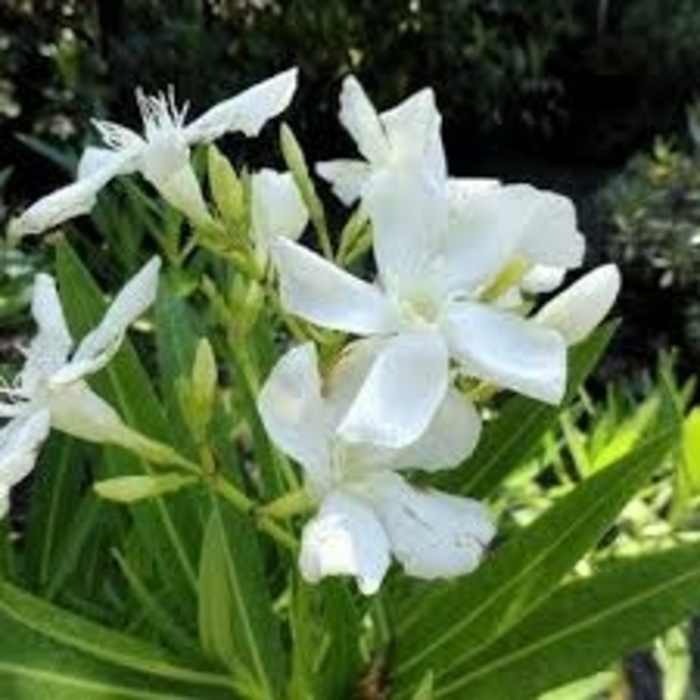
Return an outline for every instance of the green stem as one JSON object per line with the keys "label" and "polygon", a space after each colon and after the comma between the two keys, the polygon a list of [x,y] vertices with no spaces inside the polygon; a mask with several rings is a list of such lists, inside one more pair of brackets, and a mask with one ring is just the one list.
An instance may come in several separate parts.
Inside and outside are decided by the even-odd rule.
{"label": "green stem", "polygon": [[308,492],[304,489],[297,489],[257,508],[257,512],[259,515],[276,519],[284,519],[296,515],[307,512],[313,508],[314,504],[313,500]]}
{"label": "green stem", "polygon": [[229,482],[221,478],[217,478],[212,483],[217,493],[238,511],[250,517],[252,516],[258,528],[270,536],[280,545],[295,552],[298,547],[298,542],[290,533],[265,516],[258,516],[255,502],[249,498]]}

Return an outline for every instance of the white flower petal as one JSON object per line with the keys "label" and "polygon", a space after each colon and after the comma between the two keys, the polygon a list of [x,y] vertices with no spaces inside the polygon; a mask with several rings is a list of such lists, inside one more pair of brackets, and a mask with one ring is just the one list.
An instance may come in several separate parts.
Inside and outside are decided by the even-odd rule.
{"label": "white flower petal", "polygon": [[101,172],[94,176],[78,181],[57,190],[34,203],[20,216],[11,221],[8,228],[8,235],[12,238],[20,238],[27,235],[39,234],[57,226],[68,220],[87,213],[92,209],[96,202],[97,194],[106,183],[108,179]]}
{"label": "white flower petal", "polygon": [[398,326],[397,312],[378,288],[356,278],[309,250],[287,239],[278,238],[271,246],[271,254],[279,274],[282,303],[287,310],[323,327],[360,334],[366,334],[390,332]]}
{"label": "white flower petal", "polygon": [[447,349],[440,335],[430,332],[411,332],[400,334],[388,340],[374,362],[371,369],[358,394],[338,428],[338,435],[344,440],[394,448],[404,447],[417,440],[432,420],[448,388],[448,358]]}
{"label": "white flower petal", "polygon": [[30,473],[35,464],[39,449],[49,434],[50,426],[49,410],[43,409],[13,419],[0,430],[0,484],[6,487],[10,487],[22,480]]}
{"label": "white flower petal", "polygon": [[[37,324],[37,332],[26,352],[26,360],[18,378],[18,396],[30,400],[42,391],[48,377],[61,368],[65,363],[73,344],[64,316],[54,279],[48,275],[40,273],[35,277],[32,306],[32,313]],[[16,415],[25,411],[19,403],[4,405],[0,410],[0,415]]]}
{"label": "white flower petal", "polygon": [[381,165],[386,163],[390,154],[390,147],[378,115],[375,109],[360,84],[354,76],[348,76],[343,83],[340,96],[340,121],[356,142],[358,149],[363,156],[374,165]]}
{"label": "white flower petal", "polygon": [[290,103],[296,89],[298,72],[295,67],[278,74],[251,87],[239,94],[213,107],[187,126],[185,130],[185,136],[188,143],[210,142],[229,132],[241,132],[250,137],[256,136],[267,122],[281,113]]}
{"label": "white flower petal", "polygon": [[[26,400],[10,398],[10,402],[4,403],[6,399],[0,398],[0,418],[6,418],[11,419],[26,414],[28,403],[29,405],[30,399]],[[27,391],[27,395],[32,392]],[[12,395],[10,391],[10,396]]]}
{"label": "white flower petal", "polygon": [[251,176],[251,226],[253,238],[256,244],[265,248],[278,236],[295,240],[300,237],[308,222],[309,214],[291,173],[280,173],[271,169],[263,169]]}
{"label": "white flower petal", "polygon": [[389,536],[392,552],[410,575],[426,579],[454,577],[474,570],[479,563],[487,546],[495,534],[495,529],[487,510],[479,503],[470,499],[452,496],[435,491],[420,491],[410,486],[397,474],[384,474],[376,479],[376,487],[371,497],[375,509]]}
{"label": "white flower petal", "polygon": [[91,390],[84,381],[77,381],[51,391],[49,397],[49,406],[51,414],[51,424],[55,429],[87,441],[102,443],[123,444],[125,435],[130,433],[115,410],[106,402]]}
{"label": "white flower petal", "polygon": [[426,277],[441,276],[441,269],[444,261],[440,254],[440,237],[446,226],[448,210],[444,187],[437,181],[414,169],[394,168],[374,177],[371,185],[366,192],[364,204],[373,226],[374,254],[381,281],[385,288],[400,297],[406,296],[406,289],[425,283]]}
{"label": "white flower petal", "polygon": [[346,345],[325,381],[324,392],[327,413],[329,417],[329,424],[335,431],[358,394],[371,369],[376,358],[385,346],[385,340],[374,337],[358,340]]}
{"label": "white flower petal", "polygon": [[[137,169],[137,161],[138,151],[135,150],[129,154],[113,150],[109,148],[87,147],[83,153],[78,164],[76,176],[78,180],[85,180],[96,176],[101,178],[103,173],[112,172],[114,176],[126,174],[133,172]],[[145,144],[140,139],[139,150]]]}
{"label": "white flower petal", "polygon": [[555,267],[574,268],[579,266],[582,262],[585,250],[585,241],[582,235],[578,232],[575,207],[569,198],[549,191],[538,190],[528,186],[520,185],[530,191],[530,208],[522,222],[523,228],[518,250],[529,262]]}
{"label": "white flower petal", "polygon": [[501,185],[501,181],[497,179],[491,178],[450,177],[447,182],[447,187],[448,197],[451,206],[465,206],[472,197],[477,196],[488,190],[492,189]]}
{"label": "white flower petal", "polygon": [[329,429],[326,423],[325,409],[321,393],[321,379],[319,375],[317,353],[313,344],[308,343],[288,351],[276,364],[262,388],[257,401],[258,410],[268,434],[277,447],[301,464],[314,491],[319,494],[328,490],[331,478],[329,447]]}
{"label": "white flower petal", "polygon": [[114,299],[99,325],[81,341],[70,362],[51,377],[51,385],[56,386],[70,383],[80,378],[97,371],[106,365],[118,349],[128,326],[138,319],[155,300],[161,261],[159,257],[154,257],[131,278]]}
{"label": "white flower petal", "polygon": [[344,204],[349,206],[359,199],[365,186],[372,174],[372,166],[366,162],[360,160],[340,159],[326,162],[320,162],[316,164],[316,171],[318,175],[330,183],[335,194]]}
{"label": "white flower petal", "polygon": [[449,219],[443,245],[446,284],[452,291],[472,292],[481,285],[489,283],[516,254],[523,232],[523,221],[527,220],[533,207],[533,188],[517,185],[513,186],[485,186],[466,195],[462,186],[448,188],[449,206]]}
{"label": "white flower petal", "polygon": [[20,376],[20,384],[25,392],[32,394],[44,380],[65,363],[73,344],[57,291],[55,280],[48,275],[40,273],[35,277],[32,306],[32,314],[37,324],[37,332],[30,345],[25,365]]}
{"label": "white flower petal", "polygon": [[357,580],[360,591],[367,596],[377,592],[390,565],[389,545],[385,532],[372,510],[359,500],[340,493],[333,493],[323,500],[318,514],[303,529],[299,562],[300,570],[305,580],[314,583],[327,576],[340,575],[354,576]]}
{"label": "white flower petal", "polygon": [[424,432],[415,442],[395,452],[390,461],[391,468],[396,470],[408,468],[414,468],[426,471],[434,471],[457,466],[471,454],[478,443],[481,432],[481,420],[478,412],[471,401],[457,390],[449,388],[433,419]]}
{"label": "white flower petal", "polygon": [[477,303],[460,302],[452,305],[448,311],[444,323],[444,331],[453,357],[459,361],[468,374],[539,400],[554,404],[559,403],[563,397],[566,385],[566,371],[567,367],[566,346],[562,335],[531,321],[520,318],[509,312]]}
{"label": "white flower petal", "polygon": [[25,235],[38,234],[55,227],[70,219],[88,213],[95,205],[98,193],[109,181],[118,175],[133,171],[135,166],[134,153],[117,153],[108,161],[103,159],[102,167],[94,168],[95,163],[82,164],[83,174],[77,181],[59,189],[40,199],[32,205],[19,217],[11,221],[8,230],[8,235],[14,238],[20,238]]}
{"label": "white flower petal", "polygon": [[567,272],[566,268],[542,265],[533,265],[524,276],[521,280],[520,287],[523,291],[532,294],[536,294],[550,292],[557,288],[562,284]]}
{"label": "white flower petal", "polygon": [[9,511],[10,505],[10,488],[0,482],[0,519],[2,519],[6,516]]}
{"label": "white flower petal", "polygon": [[392,157],[395,162],[414,161],[426,167],[432,176],[441,181],[447,178],[447,169],[440,131],[441,125],[441,116],[436,106],[434,92],[428,88],[414,94],[395,107],[381,114],[380,118],[392,148]]}
{"label": "white flower petal", "polygon": [[616,265],[608,264],[596,268],[582,277],[542,307],[533,319],[538,323],[561,333],[569,346],[578,343],[590,334],[609,312],[617,297],[621,283],[620,273]]}

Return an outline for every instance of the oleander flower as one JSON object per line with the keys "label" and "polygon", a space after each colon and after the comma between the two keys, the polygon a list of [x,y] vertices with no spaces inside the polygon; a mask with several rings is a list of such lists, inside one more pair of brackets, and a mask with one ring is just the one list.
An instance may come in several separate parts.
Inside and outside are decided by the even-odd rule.
{"label": "oleander flower", "polygon": [[209,220],[209,214],[198,182],[190,161],[190,147],[196,144],[213,142],[227,132],[240,132],[248,136],[256,136],[265,124],[288,106],[296,89],[297,69],[290,69],[260,83],[218,104],[190,123],[185,123],[188,106],[177,107],[172,90],[152,96],[145,95],[139,88],[136,93],[144,128],[143,135],[116,123],[98,120],[93,121],[107,148],[88,147],[78,165],[77,181],[52,193],[33,204],[19,217],[10,223],[9,235],[16,238],[26,235],[41,233],[69,219],[89,212],[95,204],[98,192],[114,177],[138,171],[174,206],[196,221]]}
{"label": "oleander flower", "polygon": [[273,369],[258,398],[259,413],[273,442],[303,467],[306,486],[319,505],[318,513],[304,526],[299,563],[303,577],[312,583],[331,575],[354,575],[363,594],[376,593],[389,567],[392,553],[408,574],[427,579],[456,576],[475,569],[495,531],[487,510],[475,500],[412,487],[398,471],[407,469],[438,470],[456,466],[472,452],[480,435],[480,419],[472,404],[456,390],[448,390],[427,430],[414,442],[399,450],[366,443],[347,443],[336,429],[363,383],[380,347],[371,339],[351,345],[324,384],[319,374],[315,346],[305,344],[288,351]]}
{"label": "oleander flower", "polygon": [[99,325],[75,345],[68,329],[54,279],[46,274],[37,274],[33,295],[32,312],[38,328],[37,333],[25,352],[25,363],[14,384],[0,390],[0,417],[11,419],[0,431],[0,516],[6,509],[10,488],[28,474],[33,467],[39,450],[51,427],[88,441],[130,446],[135,434],[123,423],[115,410],[89,388],[85,378],[103,368],[118,350],[127,329],[155,300],[160,259],[154,257],[130,280],[114,299]]}
{"label": "oleander flower", "polygon": [[[577,228],[573,204],[565,197],[525,185],[498,185],[472,188],[468,196],[455,196],[453,191],[420,170],[402,172],[393,170],[376,177],[363,202],[372,224],[374,257],[378,273],[374,284],[360,280],[313,252],[289,240],[276,240],[272,252],[279,275],[282,304],[287,310],[320,326],[378,339],[381,348],[365,382],[337,430],[347,441],[368,442],[397,448],[416,440],[424,431],[447,392],[452,364],[464,375],[556,405],[562,398],[566,387],[568,337],[552,323],[526,317],[520,286],[527,272],[537,267],[568,270],[581,264],[585,243]],[[610,295],[593,295],[586,309],[573,305],[591,321],[599,322],[610,307]]]}
{"label": "oleander flower", "polygon": [[487,178],[457,178],[448,176],[441,134],[442,117],[437,109],[433,90],[428,88],[418,91],[395,107],[379,114],[354,76],[347,76],[341,90],[339,119],[354,140],[363,159],[340,159],[315,164],[317,173],[331,184],[334,192],[342,202],[348,205],[365,196],[376,176],[395,168],[401,169],[424,168],[438,181],[447,183],[451,196],[464,197],[498,184],[498,180]]}

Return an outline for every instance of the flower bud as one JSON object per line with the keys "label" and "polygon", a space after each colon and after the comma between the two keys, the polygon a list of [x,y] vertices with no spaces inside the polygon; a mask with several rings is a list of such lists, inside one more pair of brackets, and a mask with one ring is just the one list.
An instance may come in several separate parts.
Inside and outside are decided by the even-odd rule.
{"label": "flower bud", "polygon": [[129,503],[144,499],[156,497],[179,490],[194,483],[198,480],[196,476],[189,476],[172,473],[158,475],[139,475],[118,477],[98,482],[93,485],[97,494],[103,499],[124,503]]}

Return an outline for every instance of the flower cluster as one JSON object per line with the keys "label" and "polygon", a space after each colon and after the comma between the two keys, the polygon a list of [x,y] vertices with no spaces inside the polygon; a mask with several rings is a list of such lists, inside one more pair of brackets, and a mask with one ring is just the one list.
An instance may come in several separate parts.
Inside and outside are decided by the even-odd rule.
{"label": "flower cluster", "polygon": [[556,405],[564,396],[567,374],[567,346],[583,339],[608,312],[619,290],[619,273],[613,265],[597,268],[532,314],[535,294],[559,287],[567,271],[582,264],[585,241],[577,229],[574,207],[566,197],[524,185],[448,177],[440,133],[440,116],[431,90],[423,90],[387,112],[378,114],[355,78],[349,76],[342,87],[340,118],[365,160],[341,160],[318,164],[317,170],[346,205],[360,200],[360,211],[370,224],[376,276],[373,282],[358,279],[339,266],[290,239],[278,239],[272,247],[284,307],[309,322],[361,338],[350,343],[322,386],[311,348],[294,349],[275,367],[259,400],[261,415],[274,442],[304,467],[309,488],[320,503],[319,515],[304,528],[300,565],[309,581],[331,574],[355,575],[365,593],[379,587],[392,551],[408,573],[425,578],[452,576],[472,570],[495,532],[485,509],[470,499],[416,490],[395,472],[403,468],[431,470],[456,466],[466,459],[478,443],[480,416],[468,393],[455,390],[456,379],[510,390]]}
{"label": "flower cluster", "polygon": [[[246,201],[252,261],[263,272],[254,281],[275,284],[283,314],[300,318],[316,327],[306,341],[287,350],[272,370],[258,395],[258,412],[273,443],[302,467],[305,488],[319,510],[303,527],[299,560],[302,575],[311,582],[333,574],[355,576],[363,593],[377,591],[394,557],[410,575],[428,579],[454,576],[473,570],[496,532],[487,509],[477,501],[411,485],[410,473],[462,466],[478,443],[482,426],[477,398],[505,389],[555,405],[563,399],[567,380],[567,347],[582,340],[607,314],[619,290],[619,272],[610,264],[594,270],[538,308],[536,294],[557,290],[568,271],[581,266],[586,248],[569,199],[528,185],[449,177],[441,136],[441,121],[432,90],[422,90],[387,112],[378,113],[355,78],[348,77],[342,87],[340,120],[355,141],[361,158],[318,163],[316,170],[346,206],[355,208],[356,228],[370,237],[375,273],[372,280],[358,278],[345,269],[343,256],[317,252],[299,243],[314,203],[299,185],[299,174],[264,170],[251,174]],[[190,148],[235,130],[251,137],[289,104],[296,86],[296,71],[290,69],[222,103],[188,124],[170,92],[153,97],[137,94],[144,123],[143,136],[114,123],[95,122],[107,148],[88,148],[80,162],[77,181],[37,202],[10,225],[14,238],[43,231],[91,209],[101,188],[113,177],[137,171],[198,227],[219,226],[206,202],[190,160]],[[6,390],[1,412],[12,419],[0,435],[0,496],[27,473],[50,426],[92,440],[127,444],[133,436],[110,407],[88,389],[83,377],[103,367],[117,348],[126,328],[154,299],[158,263],[152,260],[117,296],[102,322],[74,351],[52,279],[38,276],[33,310],[39,329],[16,387]],[[325,329],[343,332],[342,348],[335,342],[321,354],[315,343]]]}

